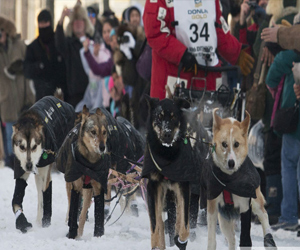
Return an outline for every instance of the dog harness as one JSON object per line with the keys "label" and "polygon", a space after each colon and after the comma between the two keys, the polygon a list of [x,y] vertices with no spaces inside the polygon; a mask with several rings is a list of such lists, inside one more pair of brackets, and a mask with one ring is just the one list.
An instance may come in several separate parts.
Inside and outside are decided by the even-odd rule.
{"label": "dog harness", "polygon": [[[206,200],[212,200],[218,197],[224,190],[232,194],[247,198],[256,198],[256,190],[260,184],[260,177],[256,169],[249,158],[247,156],[245,160],[238,170],[231,175],[225,173],[218,167],[213,163],[212,159],[210,159],[212,163],[212,168],[202,168],[201,183],[201,207],[206,207]],[[226,199],[229,203],[231,202],[228,198],[228,196],[225,191],[224,200],[226,195]]]}

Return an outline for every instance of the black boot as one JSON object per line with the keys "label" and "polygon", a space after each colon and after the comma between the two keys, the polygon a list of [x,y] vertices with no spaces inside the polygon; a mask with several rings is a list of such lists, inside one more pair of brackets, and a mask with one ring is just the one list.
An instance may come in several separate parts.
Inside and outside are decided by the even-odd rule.
{"label": "black boot", "polygon": [[190,203],[190,234],[189,238],[192,243],[196,238],[196,233],[197,223],[199,208],[199,202],[200,196],[196,194],[191,194]]}
{"label": "black boot", "polygon": [[179,240],[179,235],[176,235],[174,239],[174,241],[176,245],[179,249],[180,250],[186,250],[187,242],[187,241],[184,243],[180,243]]}
{"label": "black boot", "polygon": [[79,197],[79,193],[72,189],[71,192],[71,198],[69,214],[69,219],[68,224],[69,228],[69,232],[67,236],[68,238],[73,239],[77,236],[77,232],[78,226],[77,222],[78,208]]}
{"label": "black boot", "polygon": [[275,249],[273,250],[277,249],[277,248],[272,235],[269,233],[265,235],[264,240],[264,247],[267,247],[269,249]]}
{"label": "black boot", "polygon": [[174,240],[175,234],[176,213],[176,207],[175,200],[175,196],[173,191],[167,191],[166,197],[167,209],[168,220],[166,224],[166,230],[169,235],[170,242],[170,246],[174,246],[175,244]]}
{"label": "black boot", "polygon": [[47,227],[51,225],[52,207],[52,180],[49,184],[49,185],[45,192],[43,192],[43,214],[42,223],[42,227]]}
{"label": "black boot", "polygon": [[28,222],[24,214],[23,213],[22,211],[21,213],[16,220],[16,229],[19,229],[22,233],[26,233],[28,229],[32,228],[32,224]]}
{"label": "black boot", "polygon": [[101,192],[99,196],[94,197],[95,210],[94,211],[95,222],[94,235],[96,237],[102,237],[100,236],[104,235],[104,192],[102,189]]}
{"label": "black boot", "polygon": [[240,242],[240,247],[250,247],[252,246],[252,242],[250,234],[251,226],[251,215],[252,211],[251,206],[250,206],[247,212],[243,213],[241,213],[241,225]]}

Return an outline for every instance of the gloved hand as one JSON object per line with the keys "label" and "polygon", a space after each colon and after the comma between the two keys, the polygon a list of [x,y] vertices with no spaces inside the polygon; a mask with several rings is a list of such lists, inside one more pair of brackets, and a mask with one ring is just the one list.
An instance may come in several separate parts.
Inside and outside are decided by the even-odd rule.
{"label": "gloved hand", "polygon": [[9,73],[13,75],[18,73],[22,73],[23,71],[23,60],[19,59],[15,61],[7,68],[9,69],[7,69]]}
{"label": "gloved hand", "polygon": [[128,38],[128,42],[124,42],[123,44],[123,41],[120,45],[120,50],[124,53],[128,60],[131,60],[133,56],[132,55],[131,49],[135,48],[136,42],[134,38],[130,32],[126,31],[125,33],[124,31],[123,37],[127,36]]}
{"label": "gloved hand", "polygon": [[241,69],[242,74],[245,76],[248,76],[246,75],[250,74],[251,70],[253,67],[254,62],[254,58],[249,55],[245,50],[241,50],[236,66],[237,64]]}
{"label": "gloved hand", "polygon": [[190,71],[194,72],[195,75],[197,75],[198,69],[197,67],[198,63],[194,55],[189,52],[186,50],[182,57],[180,62],[182,63],[183,67],[183,71],[190,72]]}

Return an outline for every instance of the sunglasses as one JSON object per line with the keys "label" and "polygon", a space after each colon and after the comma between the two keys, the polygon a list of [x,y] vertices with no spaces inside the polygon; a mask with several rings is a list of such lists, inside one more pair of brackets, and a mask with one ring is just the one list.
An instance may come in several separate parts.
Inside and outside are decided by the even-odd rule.
{"label": "sunglasses", "polygon": [[91,17],[95,18],[96,16],[96,14],[94,13],[89,13],[88,16]]}

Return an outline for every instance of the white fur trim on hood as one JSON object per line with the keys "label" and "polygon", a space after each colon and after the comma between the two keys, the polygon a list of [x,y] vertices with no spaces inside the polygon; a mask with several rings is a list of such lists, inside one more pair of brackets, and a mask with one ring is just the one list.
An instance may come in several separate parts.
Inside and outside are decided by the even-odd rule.
{"label": "white fur trim on hood", "polygon": [[72,37],[72,24],[75,19],[80,18],[84,20],[85,22],[85,33],[90,36],[92,37],[94,34],[94,27],[89,18],[88,15],[86,8],[85,8],[78,4],[76,4],[72,11],[70,16],[70,20],[68,24],[65,32],[66,36]]}

